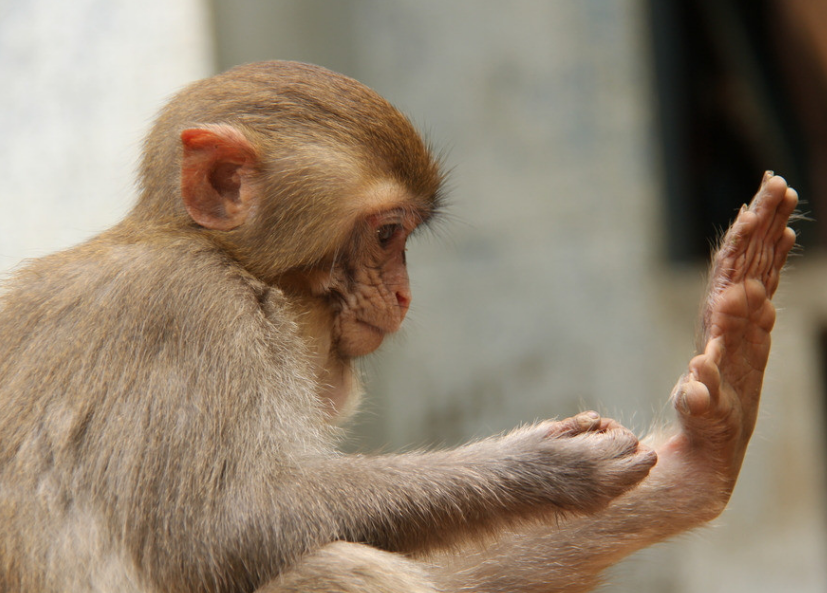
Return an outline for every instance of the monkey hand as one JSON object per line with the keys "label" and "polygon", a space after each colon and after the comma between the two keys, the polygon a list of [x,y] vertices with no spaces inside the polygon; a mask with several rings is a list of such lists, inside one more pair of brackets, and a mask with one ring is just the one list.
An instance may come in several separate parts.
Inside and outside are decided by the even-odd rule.
{"label": "monkey hand", "polygon": [[706,475],[711,480],[723,480],[719,487],[706,489],[716,500],[707,502],[711,513],[717,516],[727,503],[738,475],[756,420],[764,372],[770,349],[770,332],[775,322],[775,310],[771,299],[778,285],[780,272],[795,241],[795,232],[786,226],[797,204],[797,193],[780,177],[767,173],[757,194],[749,207],[744,205],[713,259],[708,291],[702,312],[701,354],[692,359],[687,372],[673,391],[673,399],[680,423],[680,430],[661,451],[662,456],[680,458],[699,479]]}
{"label": "monkey hand", "polygon": [[640,443],[634,434],[613,420],[602,418],[595,412],[585,412],[562,421],[549,421],[509,434],[505,440],[518,447],[541,454],[520,454],[515,457],[528,462],[530,467],[525,470],[530,474],[537,472],[545,487],[545,497],[556,509],[581,513],[593,513],[607,506],[611,501],[643,480],[657,461],[657,453]]}

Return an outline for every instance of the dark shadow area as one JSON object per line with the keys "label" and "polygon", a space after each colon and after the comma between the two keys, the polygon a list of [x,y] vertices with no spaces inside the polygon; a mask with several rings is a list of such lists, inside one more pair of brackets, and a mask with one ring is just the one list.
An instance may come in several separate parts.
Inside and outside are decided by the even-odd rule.
{"label": "dark shadow area", "polygon": [[669,255],[673,261],[692,261],[707,257],[709,246],[726,227],[742,203],[753,195],[764,170],[771,169],[784,176],[798,191],[804,203],[802,209],[817,222],[799,224],[800,242],[807,247],[827,245],[827,112],[827,19],[827,3],[778,0],[650,0],[649,5],[659,128],[663,154],[669,236]]}

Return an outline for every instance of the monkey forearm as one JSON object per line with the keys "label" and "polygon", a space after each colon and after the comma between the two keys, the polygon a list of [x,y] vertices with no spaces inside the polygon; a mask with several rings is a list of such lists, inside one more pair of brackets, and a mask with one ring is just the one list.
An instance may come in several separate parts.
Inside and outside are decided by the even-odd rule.
{"label": "monkey forearm", "polygon": [[[249,517],[253,523],[238,522],[233,528],[242,536],[230,540],[248,545],[249,549],[225,550],[225,554],[252,555],[259,559],[263,571],[277,574],[298,561],[308,551],[338,540],[367,543],[387,550],[427,554],[437,549],[432,575],[440,591],[519,592],[585,591],[592,588],[605,568],[640,548],[685,529],[697,522],[698,493],[687,491],[681,461],[664,455],[649,479],[602,510],[586,517],[543,521],[555,508],[538,499],[538,492],[525,489],[526,476],[515,470],[513,449],[502,443],[504,439],[489,439],[450,451],[370,457],[362,456],[335,456],[302,465],[302,471],[290,476],[283,474],[270,496],[258,486],[229,497],[238,506],[232,518]],[[505,528],[485,551],[469,545],[458,550],[450,545],[468,541],[471,533]],[[203,539],[190,537],[187,542],[198,541],[203,545]],[[535,520],[520,525],[519,518]]]}
{"label": "monkey forearm", "polygon": [[507,590],[522,593],[582,592],[589,591],[599,584],[599,576],[604,570],[638,550],[704,523],[720,513],[729,494],[720,476],[696,470],[699,466],[668,447],[659,448],[659,461],[648,477],[638,487],[615,500],[608,508],[596,514],[508,531],[486,548],[463,549],[460,553],[443,555],[436,560],[435,571],[447,590],[468,590],[481,593]]}
{"label": "monkey forearm", "polygon": [[[574,434],[560,431],[570,426],[565,422],[548,422],[517,430],[504,436],[486,439],[453,450],[382,456],[336,455],[318,456],[298,462],[297,468],[263,479],[271,496],[262,496],[260,484],[239,485],[238,490],[247,508],[233,517],[273,517],[270,523],[257,520],[251,525],[240,525],[240,530],[266,530],[253,540],[281,542],[275,548],[301,551],[336,540],[366,543],[391,551],[412,552],[427,551],[454,543],[471,535],[509,526],[526,519],[548,518],[557,511],[593,512],[603,508],[616,496],[639,482],[648,472],[656,457],[649,449],[639,450],[634,434],[604,420],[606,430]],[[294,552],[275,562],[290,562]]]}
{"label": "monkey forearm", "polygon": [[[341,456],[311,462],[294,485],[296,495],[288,497],[287,503],[294,513],[297,505],[324,506],[336,538],[367,543],[389,550],[411,552],[447,545],[474,532],[483,532],[516,520],[550,515],[561,510],[595,510],[604,506],[617,492],[604,487],[600,466],[585,472],[579,441],[569,438],[543,438],[544,428],[537,426],[447,451],[383,456]],[[313,500],[302,500],[302,491],[315,492]],[[628,486],[615,485],[624,490],[634,482],[630,476]]]}

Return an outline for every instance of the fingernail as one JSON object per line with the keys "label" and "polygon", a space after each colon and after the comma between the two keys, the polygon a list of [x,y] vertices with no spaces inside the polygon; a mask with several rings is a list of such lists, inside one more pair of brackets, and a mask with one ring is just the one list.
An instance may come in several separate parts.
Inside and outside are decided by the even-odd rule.
{"label": "fingernail", "polygon": [[676,407],[678,407],[682,413],[686,414],[690,414],[690,410],[687,401],[685,392],[681,392],[677,394],[675,399]]}

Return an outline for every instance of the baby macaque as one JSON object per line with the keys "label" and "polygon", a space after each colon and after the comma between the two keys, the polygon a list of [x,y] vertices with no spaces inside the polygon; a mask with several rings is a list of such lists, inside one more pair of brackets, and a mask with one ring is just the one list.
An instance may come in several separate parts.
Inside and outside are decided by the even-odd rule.
{"label": "baby macaque", "polygon": [[334,418],[351,410],[356,383],[353,364],[400,327],[411,301],[405,258],[406,239],[440,213],[442,177],[438,163],[407,119],[373,91],[348,78],[314,66],[283,61],[246,65],[189,86],[165,107],[146,140],[138,203],[119,225],[72,249],[33,261],[10,278],[0,304],[0,590],[6,592],[312,592],[585,591],[596,585],[600,571],[637,549],[707,521],[722,511],[733,488],[755,420],[775,312],[770,300],[796,235],[786,225],[798,199],[782,178],[768,174],[751,206],[740,213],[714,259],[698,354],[673,393],[678,422],[669,437],[650,448],[615,422],[589,411],[563,421],[547,421],[449,450],[372,456],[338,453]]}

